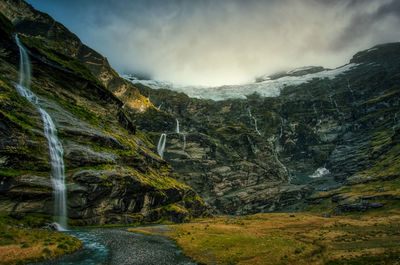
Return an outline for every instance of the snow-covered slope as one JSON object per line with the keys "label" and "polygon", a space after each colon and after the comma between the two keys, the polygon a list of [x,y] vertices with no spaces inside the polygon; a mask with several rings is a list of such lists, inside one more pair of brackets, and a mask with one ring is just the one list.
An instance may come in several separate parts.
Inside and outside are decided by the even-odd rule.
{"label": "snow-covered slope", "polygon": [[316,73],[312,73],[298,76],[294,76],[290,75],[275,79],[267,79],[261,82],[238,85],[227,85],[216,87],[181,86],[175,85],[171,83],[167,82],[152,80],[139,80],[133,75],[120,75],[124,78],[133,83],[139,83],[155,89],[160,89],[162,88],[185,93],[190,97],[204,99],[209,99],[217,101],[236,98],[243,99],[247,96],[256,93],[264,97],[276,97],[280,95],[280,90],[286,86],[300,85],[314,79],[322,79],[326,78],[333,79],[338,75],[347,71],[357,66],[357,64],[351,63],[331,70],[324,70]]}

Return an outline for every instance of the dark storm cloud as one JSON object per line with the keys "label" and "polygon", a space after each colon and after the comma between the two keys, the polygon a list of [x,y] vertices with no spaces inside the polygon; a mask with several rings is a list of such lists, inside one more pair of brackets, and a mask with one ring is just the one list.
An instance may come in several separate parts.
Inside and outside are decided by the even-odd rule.
{"label": "dark storm cloud", "polygon": [[[394,20],[386,26],[389,28],[383,28],[379,32],[375,33],[375,37],[379,37],[382,32],[386,30],[389,32],[397,27],[400,23],[400,1],[396,0],[392,0],[392,1],[385,3],[375,10],[371,12],[360,12],[355,14],[348,25],[337,38],[332,45],[332,50],[340,50],[344,49],[365,36],[369,36],[369,31],[373,30],[375,26],[385,25],[384,20],[392,18],[390,19]],[[362,1],[352,1],[354,6],[355,3],[360,6],[361,2]],[[391,30],[390,28],[394,26]]]}
{"label": "dark storm cloud", "polygon": [[149,73],[154,78],[190,84],[229,84],[250,81],[254,76],[284,69],[306,65],[322,65],[328,67],[335,67],[345,63],[356,52],[382,42],[398,41],[400,37],[399,0],[393,0],[217,0],[163,0],[123,1],[98,0],[94,1],[64,0],[29,0],[36,8],[49,13],[72,30],[86,43],[108,57],[113,66],[119,71]]}

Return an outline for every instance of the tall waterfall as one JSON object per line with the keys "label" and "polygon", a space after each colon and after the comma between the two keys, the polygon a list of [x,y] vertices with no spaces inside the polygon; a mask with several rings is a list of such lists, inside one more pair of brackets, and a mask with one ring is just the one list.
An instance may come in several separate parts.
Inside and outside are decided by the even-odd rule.
{"label": "tall waterfall", "polygon": [[163,158],[163,154],[165,149],[166,141],[166,134],[164,133],[162,134],[161,135],[158,143],[157,150],[157,151],[160,157]]}
{"label": "tall waterfall", "polygon": [[51,116],[43,109],[40,106],[39,98],[30,90],[31,74],[31,69],[29,57],[24,47],[20,42],[16,34],[15,39],[20,51],[20,74],[19,83],[16,87],[17,91],[37,108],[41,115],[43,122],[44,132],[46,139],[47,137],[50,152],[51,168],[51,178],[54,196],[54,214],[55,220],[58,230],[67,230],[67,217],[65,175],[65,171],[63,157],[63,148],[57,136],[57,131]]}
{"label": "tall waterfall", "polygon": [[180,134],[180,126],[179,121],[180,120],[176,119],[176,133]]}

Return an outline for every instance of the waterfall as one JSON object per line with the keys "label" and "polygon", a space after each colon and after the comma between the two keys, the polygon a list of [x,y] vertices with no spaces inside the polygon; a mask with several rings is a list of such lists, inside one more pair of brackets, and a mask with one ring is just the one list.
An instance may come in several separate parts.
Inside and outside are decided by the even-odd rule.
{"label": "waterfall", "polygon": [[180,120],[176,119],[176,133],[179,134],[180,134],[180,130],[179,121]]}
{"label": "waterfall", "polygon": [[250,119],[254,121],[255,129],[256,133],[257,132],[260,136],[261,134],[258,129],[257,125],[257,121],[255,117],[253,116],[252,116],[250,108],[249,107],[248,111]]}
{"label": "waterfall", "polygon": [[393,132],[395,132],[395,130],[398,125],[397,123],[398,117],[397,117],[399,112],[396,112],[393,119],[393,123],[394,125],[392,127]]}
{"label": "waterfall", "polygon": [[38,97],[30,90],[31,74],[31,69],[29,57],[24,47],[20,42],[16,34],[15,39],[20,51],[20,76],[19,83],[15,86],[20,95],[24,97],[37,108],[41,115],[43,121],[44,133],[49,145],[51,168],[51,180],[53,188],[54,198],[54,214],[56,225],[58,230],[67,230],[67,217],[65,175],[65,171],[63,157],[63,148],[57,136],[57,130],[51,117],[45,110],[41,108]]}
{"label": "waterfall", "polygon": [[164,133],[162,134],[161,135],[158,143],[157,150],[157,151],[160,157],[163,158],[163,154],[165,149],[166,139],[166,134]]}
{"label": "waterfall", "polygon": [[315,172],[311,175],[308,177],[312,178],[319,178],[324,176],[330,174],[330,171],[324,167],[322,167],[315,170]]}
{"label": "waterfall", "polygon": [[181,134],[180,129],[180,124],[178,119],[176,119],[176,133],[180,135],[182,135],[183,139],[183,146],[182,150],[184,151],[186,147],[186,137],[185,132],[182,132]]}
{"label": "waterfall", "polygon": [[186,136],[187,135],[183,134],[183,138],[184,142],[183,145],[183,149],[181,150],[185,151],[186,145]]}
{"label": "waterfall", "polygon": [[351,88],[349,80],[347,80],[348,85],[347,86],[351,93],[352,94],[353,94],[353,90]]}

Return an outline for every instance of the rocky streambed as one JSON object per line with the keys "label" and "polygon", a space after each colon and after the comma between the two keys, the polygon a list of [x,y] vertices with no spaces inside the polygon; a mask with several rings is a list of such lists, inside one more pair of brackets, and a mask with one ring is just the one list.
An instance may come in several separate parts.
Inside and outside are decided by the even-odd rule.
{"label": "rocky streambed", "polygon": [[174,264],[185,265],[196,264],[188,258],[182,255],[181,251],[172,240],[165,237],[135,233],[126,231],[126,228],[98,228],[94,229],[87,229],[67,232],[83,241],[84,245],[81,250],[69,255],[64,256],[60,258],[41,263],[35,265],[56,265],[80,264],[84,265],[97,264],[116,264],[120,265],[127,264],[141,264],[145,265],[149,264]]}

